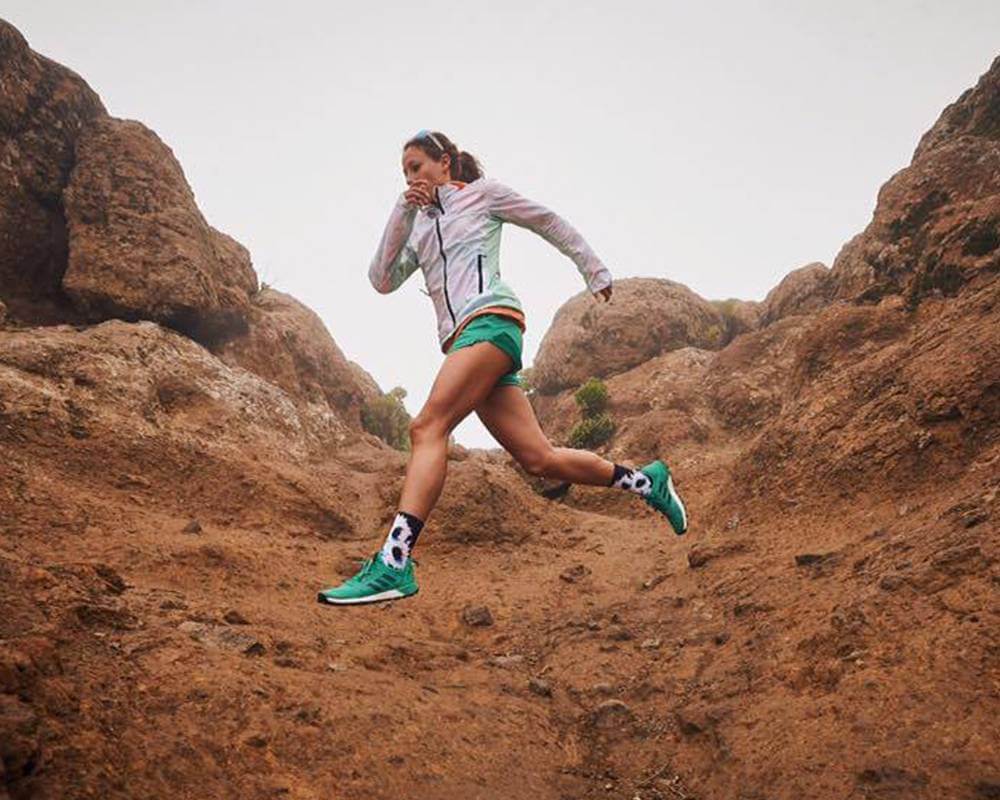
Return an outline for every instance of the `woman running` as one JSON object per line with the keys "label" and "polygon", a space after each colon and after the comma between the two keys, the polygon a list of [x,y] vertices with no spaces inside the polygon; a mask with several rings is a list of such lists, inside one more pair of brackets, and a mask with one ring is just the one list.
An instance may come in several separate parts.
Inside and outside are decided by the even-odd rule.
{"label": "woman running", "polygon": [[502,223],[509,222],[532,230],[573,260],[595,300],[610,300],[613,277],[577,231],[557,214],[495,180],[485,178],[475,157],[457,148],[443,133],[422,130],[403,145],[402,166],[407,187],[394,207],[369,270],[369,279],[380,294],[395,291],[419,268],[437,315],[439,341],[445,357],[425,404],[410,424],[411,452],[399,506],[381,549],[363,562],[360,572],[339,586],[318,593],[319,602],[331,604],[360,604],[407,597],[418,592],[411,555],[418,537],[444,486],[448,435],[473,410],[488,430],[529,474],[581,484],[615,487],[633,491],[666,516],[677,535],[686,532],[687,516],[666,465],[659,460],[637,470],[607,461],[591,451],[554,447],[542,432],[519,378],[525,317],[517,296],[500,278],[499,252]]}

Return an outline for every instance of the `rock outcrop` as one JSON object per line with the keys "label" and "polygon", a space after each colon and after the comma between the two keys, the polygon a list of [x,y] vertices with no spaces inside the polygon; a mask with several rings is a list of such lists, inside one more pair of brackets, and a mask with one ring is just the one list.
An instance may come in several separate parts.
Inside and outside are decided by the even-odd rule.
{"label": "rock outcrop", "polygon": [[76,73],[31,51],[20,32],[0,18],[0,295],[9,306],[13,316],[32,322],[55,322],[69,313],[60,286],[67,261],[67,234],[62,208],[62,194],[74,161],[75,143],[83,127],[106,113],[99,98]]}
{"label": "rock outcrop", "polygon": [[364,403],[379,393],[377,385],[362,369],[347,360],[316,313],[287,294],[268,288],[256,294],[246,315],[247,331],[230,339],[214,350],[225,363],[241,366],[280,387],[291,396],[309,402],[326,402],[354,427],[360,427],[360,410]]}
{"label": "rock outcrop", "polygon": [[830,275],[836,297],[876,300],[888,293],[903,293],[912,305],[930,294],[954,295],[978,275],[1000,271],[1000,123],[1000,57],[976,85],[945,110],[933,128],[922,139],[909,166],[897,173],[880,191],[873,218],[866,230],[848,242],[837,256]]}
{"label": "rock outcrop", "polygon": [[69,235],[69,263],[62,283],[66,293],[87,318],[96,321],[116,317],[133,320],[146,319],[163,323],[205,343],[226,338],[244,330],[252,296],[257,290],[257,280],[245,248],[209,226],[198,209],[181,168],[171,152],[152,131],[137,122],[105,118],[87,125],[76,142],[76,161],[64,198]]}
{"label": "rock outcrop", "polygon": [[779,284],[770,291],[761,305],[760,321],[762,325],[768,325],[787,316],[815,312],[829,303],[829,279],[830,271],[823,263],[816,262],[794,270],[784,277]]}
{"label": "rock outcrop", "polygon": [[575,388],[592,376],[604,378],[627,370],[663,353],[688,346],[717,349],[725,344],[728,327],[719,309],[684,286],[667,280],[648,278],[633,278],[616,281],[612,302],[597,304],[587,291],[572,298],[557,312],[552,325],[543,339],[534,363],[533,380],[540,393],[551,394],[571,387]]}

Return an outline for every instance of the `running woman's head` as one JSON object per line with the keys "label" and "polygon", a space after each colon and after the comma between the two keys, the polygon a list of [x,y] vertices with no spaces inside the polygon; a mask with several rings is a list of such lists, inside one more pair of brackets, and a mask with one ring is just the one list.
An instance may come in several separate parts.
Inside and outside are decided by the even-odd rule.
{"label": "running woman's head", "polygon": [[482,170],[476,158],[467,152],[459,150],[453,142],[443,133],[422,130],[406,142],[403,149],[402,163],[404,176],[408,186],[418,179],[426,180],[433,185],[439,185],[451,180],[470,182],[482,177]]}

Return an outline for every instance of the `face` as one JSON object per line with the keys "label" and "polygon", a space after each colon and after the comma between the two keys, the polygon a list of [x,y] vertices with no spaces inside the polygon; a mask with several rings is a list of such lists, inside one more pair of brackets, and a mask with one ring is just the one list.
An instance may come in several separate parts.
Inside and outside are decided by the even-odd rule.
{"label": "face", "polygon": [[443,184],[451,179],[449,170],[450,158],[446,153],[442,155],[441,161],[435,161],[418,146],[410,146],[404,150],[402,164],[404,177],[408,186],[418,179],[427,180],[432,186]]}

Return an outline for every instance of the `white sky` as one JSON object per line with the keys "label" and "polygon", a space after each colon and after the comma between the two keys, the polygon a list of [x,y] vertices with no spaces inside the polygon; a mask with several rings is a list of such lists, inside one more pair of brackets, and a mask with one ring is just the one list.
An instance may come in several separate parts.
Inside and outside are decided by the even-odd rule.
{"label": "white sky", "polygon": [[[577,226],[617,278],[652,275],[680,281],[705,297],[759,299],[788,271],[816,259],[830,265],[840,246],[869,222],[879,186],[909,161],[917,141],[942,110],[985,71],[1000,48],[1000,2],[629,2],[525,2],[313,3],[6,0],[0,14],[20,29],[35,50],[79,72],[114,115],[145,122],[175,151],[208,221],[248,246],[260,278],[315,308],[346,355],[366,368],[385,390],[403,384],[411,414],[420,410],[440,363],[433,311],[418,274],[393,295],[378,295],[367,281],[367,268],[392,204],[403,186],[399,161],[401,143],[420,127],[441,130],[482,160],[488,173],[553,208]],[[573,263],[531,233],[508,225],[501,254],[504,274],[527,308],[525,366],[530,364],[557,308],[584,287]],[[457,428],[456,439],[469,446],[496,446],[474,416]]]}

